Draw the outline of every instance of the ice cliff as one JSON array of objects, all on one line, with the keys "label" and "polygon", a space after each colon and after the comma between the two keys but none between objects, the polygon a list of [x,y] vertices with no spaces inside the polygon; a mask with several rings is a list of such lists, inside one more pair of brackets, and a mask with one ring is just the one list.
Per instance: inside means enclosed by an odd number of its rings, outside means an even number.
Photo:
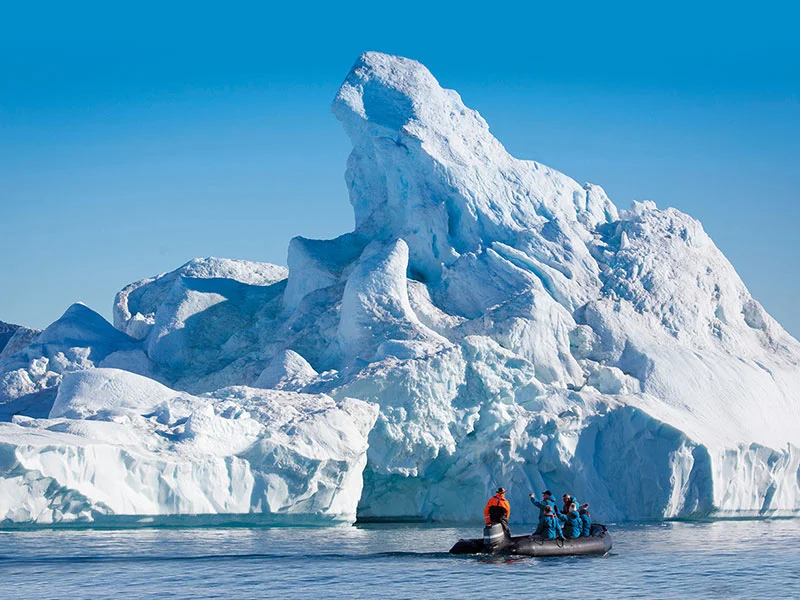
[{"label": "ice cliff", "polygon": [[63,378],[48,420],[16,416],[13,423],[0,424],[0,516],[9,521],[48,523],[137,515],[159,516],[260,513],[271,517],[270,522],[314,522],[312,517],[351,521],[361,492],[367,433],[375,421],[376,409],[359,400],[336,401],[326,396],[239,387],[224,388],[201,398],[169,389],[153,380],[121,370],[99,368],[73,372]]},{"label": "ice cliff", "polygon": [[355,215],[355,231],[331,240],[292,239],[287,267],[219,259],[197,259],[173,272],[130,284],[115,298],[113,327],[85,306],[75,305],[58,321],[0,360],[0,416],[13,422],[0,425],[0,521],[50,521],[112,516],[241,513],[337,518],[370,517],[476,521],[493,486],[507,487],[515,522],[534,519],[526,495],[549,487],[591,502],[597,518],[616,519],[797,514],[800,506],[800,345],[765,312],[694,218],[644,201],[619,212],[599,186],[583,184],[539,163],[514,159],[491,134],[485,121],[415,61],[369,52],[356,61],[332,107],[353,144],[345,175]]}]

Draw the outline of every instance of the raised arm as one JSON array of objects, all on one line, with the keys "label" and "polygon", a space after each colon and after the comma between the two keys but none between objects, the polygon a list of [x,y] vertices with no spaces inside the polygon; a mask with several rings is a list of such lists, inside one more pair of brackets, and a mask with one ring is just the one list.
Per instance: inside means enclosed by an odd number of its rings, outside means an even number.
[{"label": "raised arm", "polygon": [[533,504],[538,508],[542,510],[544,510],[546,505],[541,502],[537,501],[535,496],[534,494],[530,494],[530,499]]}]

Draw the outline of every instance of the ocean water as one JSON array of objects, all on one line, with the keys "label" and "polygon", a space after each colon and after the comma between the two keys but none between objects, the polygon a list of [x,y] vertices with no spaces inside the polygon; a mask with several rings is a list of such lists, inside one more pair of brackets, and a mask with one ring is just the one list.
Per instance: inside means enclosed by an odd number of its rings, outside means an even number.
[{"label": "ocean water", "polygon": [[[498,596],[566,597],[572,599],[613,598],[800,598],[800,519],[709,522],[608,525],[615,543],[610,553],[603,557],[535,558],[497,558],[449,555],[447,551],[459,537],[480,537],[480,528],[415,525],[375,525],[317,528],[197,528],[17,530],[0,532],[0,599],[23,598],[228,598],[350,598],[490,598]],[[524,533],[524,527],[511,527],[514,534]]]}]

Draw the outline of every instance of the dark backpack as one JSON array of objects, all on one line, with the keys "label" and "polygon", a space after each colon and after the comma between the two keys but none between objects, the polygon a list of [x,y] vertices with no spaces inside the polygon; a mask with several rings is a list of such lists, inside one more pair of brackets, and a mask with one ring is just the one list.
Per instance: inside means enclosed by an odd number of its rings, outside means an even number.
[{"label": "dark backpack", "polygon": [[505,508],[496,504],[495,506],[489,507],[489,518],[491,522],[495,523],[499,523],[507,519],[507,514]]}]

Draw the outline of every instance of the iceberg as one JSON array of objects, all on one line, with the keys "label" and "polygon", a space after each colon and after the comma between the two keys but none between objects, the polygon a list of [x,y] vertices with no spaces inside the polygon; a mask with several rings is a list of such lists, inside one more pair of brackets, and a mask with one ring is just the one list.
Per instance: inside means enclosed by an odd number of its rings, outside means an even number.
[{"label": "iceberg", "polygon": [[134,340],[115,328],[100,315],[83,304],[77,303],[69,307],[62,317],[40,332],[19,344],[13,337],[0,356],[0,419],[7,421],[16,413],[34,417],[46,417],[56,396],[60,382],[65,374],[101,365],[108,366],[117,361],[122,361],[131,372],[149,372],[150,361]]},{"label": "iceberg", "polygon": [[35,337],[41,332],[33,329],[0,321],[0,358],[14,354],[21,350],[32,342]]},{"label": "iceberg", "polygon": [[491,488],[505,486],[515,522],[532,521],[527,495],[551,487],[591,502],[595,517],[616,520],[794,515],[800,510],[800,345],[758,303],[696,219],[645,200],[619,211],[599,185],[579,183],[550,167],[510,156],[481,117],[416,61],[369,51],[356,61],[332,105],[353,145],[345,176],[355,216],[355,230],[330,241],[294,237],[288,249],[287,267],[214,258],[196,259],[175,271],[128,285],[114,300],[114,326],[80,304],[13,354],[0,356],[0,419],[0,487],[6,491],[0,517],[7,522],[54,522],[124,515],[279,514],[298,519],[324,516],[464,522],[477,520]]},{"label": "iceberg", "polygon": [[201,397],[172,390],[149,378],[121,370],[98,368],[74,372],[64,377],[48,419],[15,417],[12,423],[0,423],[0,522],[43,524],[98,521],[143,515],[165,519],[182,515],[260,515],[262,523],[353,522],[362,487],[362,473],[366,459],[367,435],[377,417],[377,408],[355,398],[336,401],[327,396],[240,387],[225,388]]}]

